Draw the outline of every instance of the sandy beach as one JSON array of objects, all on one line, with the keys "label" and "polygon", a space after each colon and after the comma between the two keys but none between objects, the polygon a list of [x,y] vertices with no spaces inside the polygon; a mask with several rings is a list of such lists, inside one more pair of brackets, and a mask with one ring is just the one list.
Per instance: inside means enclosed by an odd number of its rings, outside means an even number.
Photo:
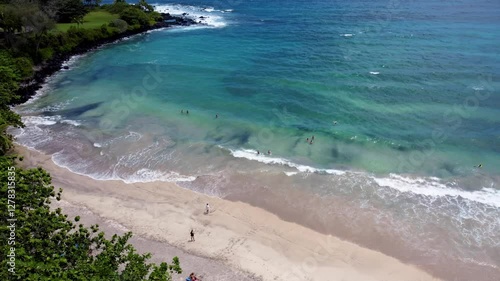
[{"label": "sandy beach", "polygon": [[[100,181],[74,173],[53,163],[51,157],[18,145],[15,152],[25,157],[20,165],[27,167],[41,166],[52,175],[53,185],[64,189],[62,201],[55,204],[71,216],[79,214],[85,224],[98,223],[108,234],[132,231],[135,236],[131,241],[140,251],[153,252],[153,261],[170,260],[174,256],[179,256],[184,273],[173,280],[182,280],[191,272],[196,272],[206,280],[277,280],[360,280],[411,281],[438,280],[422,270],[376,251],[371,250],[329,235],[322,234],[300,225],[282,220],[268,211],[243,203],[211,197],[182,188],[172,183],[160,182],[127,184],[120,181]],[[192,228],[195,232],[195,242],[189,242],[189,233]],[[205,203],[210,203],[211,213],[204,214]]]}]

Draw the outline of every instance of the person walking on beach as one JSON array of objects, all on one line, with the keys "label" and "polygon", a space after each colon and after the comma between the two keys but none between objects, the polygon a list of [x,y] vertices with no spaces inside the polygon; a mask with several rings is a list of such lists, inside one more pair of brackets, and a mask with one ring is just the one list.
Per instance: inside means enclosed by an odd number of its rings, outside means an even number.
[{"label": "person walking on beach", "polygon": [[206,203],[206,207],[205,214],[209,214],[210,212],[210,207],[208,203]]},{"label": "person walking on beach", "polygon": [[191,241],[190,239],[191,242],[195,241],[194,235],[194,231],[195,230],[191,229],[190,235],[191,237]]}]

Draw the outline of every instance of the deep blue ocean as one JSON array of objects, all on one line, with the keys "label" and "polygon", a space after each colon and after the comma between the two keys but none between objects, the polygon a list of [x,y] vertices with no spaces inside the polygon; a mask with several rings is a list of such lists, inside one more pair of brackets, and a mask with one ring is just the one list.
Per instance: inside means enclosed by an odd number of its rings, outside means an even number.
[{"label": "deep blue ocean", "polygon": [[[68,62],[69,69],[54,75],[35,99],[16,108],[24,117],[27,128],[15,131],[19,143],[52,155],[57,164],[98,179],[121,179],[127,182],[163,180],[178,182],[181,186],[212,195],[243,201],[275,211],[293,208],[315,214],[298,222],[390,254],[451,280],[496,280],[500,271],[500,2],[492,0],[424,1],[350,1],[300,0],[210,1],[159,1],[155,5],[158,11],[187,15],[201,21],[202,25],[153,31],[111,44]],[[320,210],[305,199],[309,196],[322,198]],[[463,270],[453,269],[458,264]]]}]

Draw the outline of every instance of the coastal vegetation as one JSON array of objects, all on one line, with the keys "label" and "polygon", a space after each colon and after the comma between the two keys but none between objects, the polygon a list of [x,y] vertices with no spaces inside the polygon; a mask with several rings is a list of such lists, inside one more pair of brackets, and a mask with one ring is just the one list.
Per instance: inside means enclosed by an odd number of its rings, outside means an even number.
[{"label": "coastal vegetation", "polygon": [[37,75],[37,70],[50,66],[50,61],[58,57],[70,54],[79,48],[92,46],[106,39],[113,39],[118,34],[133,30],[141,30],[161,20],[161,16],[143,0],[134,5],[119,1],[102,7],[99,0],[42,0],[36,1],[22,0],[0,1],[0,178],[1,185],[0,214],[2,221],[0,234],[2,258],[0,258],[0,280],[171,280],[171,273],[181,273],[178,257],[174,257],[170,264],[164,262],[159,265],[148,263],[151,254],[139,254],[128,241],[132,234],[128,233],[122,236],[114,235],[109,239],[95,224],[88,228],[78,223],[80,217],[70,218],[59,209],[50,209],[51,200],[60,200],[62,191],[53,189],[50,175],[42,169],[24,169],[15,163],[23,160],[12,153],[13,139],[7,132],[8,127],[24,127],[20,116],[11,110],[11,105],[24,101],[27,97],[22,97],[22,90],[30,87]]}]

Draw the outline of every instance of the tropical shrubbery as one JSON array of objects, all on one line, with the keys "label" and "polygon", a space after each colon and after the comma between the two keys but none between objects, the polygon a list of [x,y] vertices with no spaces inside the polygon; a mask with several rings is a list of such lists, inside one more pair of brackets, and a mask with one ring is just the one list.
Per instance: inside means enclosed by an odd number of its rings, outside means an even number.
[{"label": "tropical shrubbery", "polygon": [[[159,265],[146,263],[150,254],[141,255],[127,242],[131,235],[115,236],[108,240],[96,225],[87,228],[82,225],[76,225],[80,217],[70,220],[60,209],[50,210],[50,200],[60,200],[61,190],[55,193],[49,174],[40,168],[27,170],[15,166],[16,157],[7,155],[12,146],[12,138],[6,131],[9,126],[23,127],[20,117],[8,107],[20,99],[15,95],[22,82],[33,75],[33,66],[52,58],[56,55],[70,52],[79,46],[94,43],[98,40],[105,39],[131,28],[139,27],[149,24],[156,14],[147,12],[140,6],[131,6],[126,4],[120,14],[121,18],[95,29],[89,29],[70,27],[67,32],[54,31],[55,21],[74,21],[82,18],[86,13],[80,0],[0,0],[0,27],[3,37],[0,41],[0,192],[0,217],[2,221],[0,225],[0,248],[3,256],[0,260],[0,280],[164,280],[171,280],[170,273],[175,272],[180,273],[179,260],[175,257],[170,265],[163,263]],[[97,7],[99,0],[85,0],[86,6]],[[12,217],[17,220],[8,222]]]}]

